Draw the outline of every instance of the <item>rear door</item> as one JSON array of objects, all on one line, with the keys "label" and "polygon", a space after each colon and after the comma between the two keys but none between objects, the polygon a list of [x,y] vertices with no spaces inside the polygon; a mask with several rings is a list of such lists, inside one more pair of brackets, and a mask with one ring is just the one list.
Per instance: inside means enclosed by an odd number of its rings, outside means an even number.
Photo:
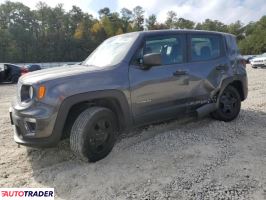
[{"label": "rear door", "polygon": [[215,92],[217,92],[217,88],[221,82],[221,81],[227,74],[229,69],[228,60],[225,54],[225,42],[222,35],[212,33],[208,34],[196,33],[190,33],[188,37],[189,61],[187,66],[187,70],[189,74],[189,80],[190,88],[189,86],[188,96],[191,96],[190,103],[192,110],[200,106],[200,105],[208,103],[212,101],[211,97],[212,97]]},{"label": "rear door", "polygon": [[[145,124],[145,123],[159,120],[163,120],[173,117],[179,113],[184,113],[186,109],[186,104],[188,96],[189,77],[187,73],[186,64],[186,38],[184,34],[175,34],[177,35],[155,36],[147,37],[143,38],[143,41],[135,55],[129,69],[129,75],[132,106],[132,111],[134,115],[135,122],[139,124]],[[148,54],[149,53],[160,53],[162,57],[162,65],[158,66],[153,66],[149,69],[144,70],[142,67],[143,55]]]}]

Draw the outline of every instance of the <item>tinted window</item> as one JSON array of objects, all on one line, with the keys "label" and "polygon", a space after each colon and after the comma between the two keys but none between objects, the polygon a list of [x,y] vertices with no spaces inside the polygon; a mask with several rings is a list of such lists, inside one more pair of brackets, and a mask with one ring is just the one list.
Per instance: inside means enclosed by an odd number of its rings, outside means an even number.
[{"label": "tinted window", "polygon": [[191,60],[194,61],[202,61],[207,60],[214,59],[220,56],[221,54],[221,37],[213,35],[207,36],[209,35],[192,35],[191,38]]},{"label": "tinted window", "polygon": [[227,37],[226,35],[226,41],[227,47],[229,51],[230,54],[234,54],[239,53],[238,46],[237,48],[236,38],[233,36],[228,35]]},{"label": "tinted window", "polygon": [[142,59],[145,54],[156,53],[160,53],[162,57],[162,64],[165,65],[181,63],[184,61],[184,56],[183,52],[184,46],[184,41],[182,36],[162,36],[158,37],[147,37],[143,45],[135,57],[135,59],[138,64],[142,64]]}]

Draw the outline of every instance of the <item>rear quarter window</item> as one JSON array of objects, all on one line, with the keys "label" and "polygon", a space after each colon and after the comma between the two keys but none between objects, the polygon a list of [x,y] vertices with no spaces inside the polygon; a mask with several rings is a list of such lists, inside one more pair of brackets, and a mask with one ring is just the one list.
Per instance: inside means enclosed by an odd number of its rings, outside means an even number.
[{"label": "rear quarter window", "polygon": [[226,44],[228,53],[233,54],[238,54],[239,52],[238,46],[237,45],[236,38],[233,36],[229,35],[227,36],[226,37]]}]

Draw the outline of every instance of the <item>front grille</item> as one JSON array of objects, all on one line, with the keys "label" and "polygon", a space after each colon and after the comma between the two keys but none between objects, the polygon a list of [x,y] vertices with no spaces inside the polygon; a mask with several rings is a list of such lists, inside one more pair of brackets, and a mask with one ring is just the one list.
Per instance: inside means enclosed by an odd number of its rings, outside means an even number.
[{"label": "front grille", "polygon": [[25,128],[27,131],[27,135],[34,135],[36,131],[36,122],[25,121],[24,126],[25,124]]}]

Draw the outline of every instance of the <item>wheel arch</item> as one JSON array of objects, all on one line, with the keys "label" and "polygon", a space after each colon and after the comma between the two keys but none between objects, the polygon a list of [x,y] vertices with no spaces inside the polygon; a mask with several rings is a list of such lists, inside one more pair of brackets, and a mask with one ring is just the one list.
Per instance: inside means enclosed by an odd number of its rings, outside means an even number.
[{"label": "wheel arch", "polygon": [[241,98],[241,100],[242,102],[245,98],[243,86],[242,82],[239,80],[235,80],[228,85],[232,86],[238,90],[236,91],[238,91]]},{"label": "wheel arch", "polygon": [[244,101],[247,97],[247,78],[245,77],[239,77],[233,78],[227,78],[223,80],[219,88],[214,94],[213,96],[217,96],[217,97],[224,91],[226,87],[230,85],[237,89],[238,93],[239,92],[241,99],[241,101]]},{"label": "wheel arch", "polygon": [[62,103],[59,109],[54,129],[54,133],[61,134],[61,138],[67,137],[70,133],[70,130],[77,116],[84,110],[89,107],[94,106],[98,106],[105,107],[113,111],[117,117],[119,125],[119,131],[127,130],[133,123],[131,112],[128,101],[125,95],[121,91],[113,90],[109,90],[107,91],[98,91],[79,94],[71,96],[65,99]]}]

